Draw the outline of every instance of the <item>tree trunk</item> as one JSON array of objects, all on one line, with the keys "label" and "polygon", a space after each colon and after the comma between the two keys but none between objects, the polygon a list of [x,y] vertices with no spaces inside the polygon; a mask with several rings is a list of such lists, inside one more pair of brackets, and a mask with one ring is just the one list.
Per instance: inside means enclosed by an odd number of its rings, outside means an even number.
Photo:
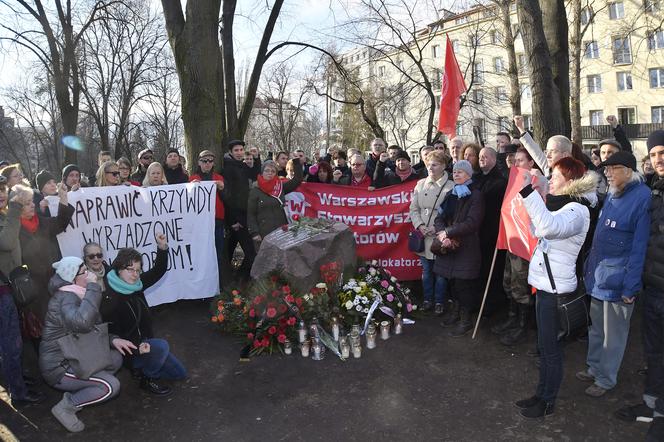
[{"label": "tree trunk", "polygon": [[580,0],[570,0],[570,6],[573,16],[570,43],[570,70],[571,74],[570,91],[570,109],[571,131],[571,140],[582,147],[581,124],[580,91],[581,85],[581,80],[580,76],[581,72],[582,43],[581,26],[580,20],[582,8]]},{"label": "tree trunk", "polygon": [[532,95],[533,123],[535,139],[544,148],[549,137],[558,134],[562,134],[564,129],[559,91],[553,80],[553,75],[550,60],[550,54],[543,28],[542,19],[542,13],[538,0],[517,0],[519,20],[526,53],[529,54],[530,80]]},{"label": "tree trunk", "polygon": [[565,0],[541,0],[542,15],[544,34],[550,51],[551,67],[554,83],[557,87],[559,96],[562,127],[560,134],[570,137],[571,131],[569,99],[570,101],[570,73],[568,22],[566,18]]},{"label": "tree trunk", "polygon": [[514,37],[512,32],[510,16],[511,14],[510,7],[512,2],[508,0],[504,0],[499,3],[500,17],[502,23],[504,36],[503,41],[508,57],[508,70],[507,70],[510,86],[509,100],[512,110],[512,116],[521,115],[521,93],[518,75],[518,70],[517,59],[515,50]]}]

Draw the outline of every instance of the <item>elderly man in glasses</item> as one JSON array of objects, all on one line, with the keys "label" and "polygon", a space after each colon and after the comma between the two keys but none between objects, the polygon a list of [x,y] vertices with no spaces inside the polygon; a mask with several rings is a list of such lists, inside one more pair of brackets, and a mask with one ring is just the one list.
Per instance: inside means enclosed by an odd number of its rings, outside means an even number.
[{"label": "elderly man in glasses", "polygon": [[224,248],[224,222],[225,214],[224,205],[222,201],[222,192],[224,188],[224,180],[221,174],[213,172],[215,158],[215,154],[209,150],[204,150],[199,154],[198,165],[194,173],[190,178],[190,182],[207,181],[215,181],[217,188],[216,202],[215,209],[215,244],[217,256],[220,289],[222,286],[222,280],[221,276],[222,266],[222,260]]},{"label": "elderly man in glasses", "polygon": [[145,177],[147,170],[148,166],[154,161],[153,151],[149,149],[145,149],[140,151],[138,157],[138,163],[136,168],[134,172],[131,176],[131,180],[142,183]]}]

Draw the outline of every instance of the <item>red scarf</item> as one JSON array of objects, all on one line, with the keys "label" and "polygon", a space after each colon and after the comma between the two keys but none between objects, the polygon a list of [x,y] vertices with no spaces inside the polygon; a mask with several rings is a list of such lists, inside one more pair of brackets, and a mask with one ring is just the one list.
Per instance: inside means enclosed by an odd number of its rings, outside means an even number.
[{"label": "red scarf", "polygon": [[398,168],[395,168],[395,172],[397,176],[402,180],[400,181],[405,181],[412,173],[412,167],[404,171],[399,170]]},{"label": "red scarf", "polygon": [[257,180],[259,188],[265,193],[278,199],[282,195],[283,182],[280,177],[276,176],[269,180],[265,180],[262,175],[258,175]]},{"label": "red scarf", "polygon": [[364,187],[368,187],[372,185],[371,179],[368,174],[365,173],[361,180],[359,181],[358,182],[354,176],[352,176],[352,186]]},{"label": "red scarf", "polygon": [[32,234],[36,233],[38,229],[39,225],[39,219],[37,215],[35,215],[30,219],[29,219],[22,217],[20,219],[22,227],[28,232]]}]

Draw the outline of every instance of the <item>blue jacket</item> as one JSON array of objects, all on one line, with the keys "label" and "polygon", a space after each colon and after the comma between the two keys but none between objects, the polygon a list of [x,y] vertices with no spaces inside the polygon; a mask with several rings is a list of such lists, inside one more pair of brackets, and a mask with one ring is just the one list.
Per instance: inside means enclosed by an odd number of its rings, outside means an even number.
[{"label": "blue jacket", "polygon": [[622,193],[618,195],[609,194],[600,213],[592,243],[592,247],[585,264],[585,284],[587,292],[596,299],[614,302],[621,301],[622,297],[631,298],[641,290],[642,285],[641,281],[649,235],[650,216],[649,211],[651,201],[649,188],[641,181],[628,183]]}]

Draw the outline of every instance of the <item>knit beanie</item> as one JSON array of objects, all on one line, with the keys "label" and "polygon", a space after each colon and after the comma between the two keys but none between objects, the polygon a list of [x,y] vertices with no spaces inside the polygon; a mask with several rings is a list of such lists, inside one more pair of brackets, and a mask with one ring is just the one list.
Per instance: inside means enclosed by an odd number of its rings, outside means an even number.
[{"label": "knit beanie", "polygon": [[167,156],[172,153],[178,153],[176,154],[180,155],[180,153],[178,149],[174,148],[169,148],[167,151],[166,156]]},{"label": "knit beanie", "polygon": [[76,171],[80,173],[80,170],[78,166],[74,164],[70,164],[66,166],[65,166],[62,171],[62,181],[65,182],[70,173]]},{"label": "knit beanie", "polygon": [[472,166],[470,162],[466,160],[460,160],[454,164],[453,169],[454,171],[458,169],[459,169],[467,173],[469,177],[473,177],[473,170]]},{"label": "knit beanie", "polygon": [[50,172],[46,170],[42,170],[37,174],[35,179],[36,183],[36,187],[39,192],[42,192],[42,188],[49,182],[47,181],[53,180],[55,181],[56,179]]},{"label": "knit beanie", "polygon": [[56,274],[60,276],[64,280],[68,282],[73,283],[80,268],[84,261],[78,257],[70,256],[68,257],[64,257],[59,261],[52,264],[52,266],[55,270]]},{"label": "knit beanie", "polygon": [[395,161],[399,159],[405,159],[409,161],[409,162],[411,161],[410,157],[406,151],[402,150],[400,150],[397,154],[395,160]]},{"label": "knit beanie", "polygon": [[648,151],[649,151],[656,146],[664,146],[664,130],[656,130],[649,135],[647,139],[647,145]]}]

